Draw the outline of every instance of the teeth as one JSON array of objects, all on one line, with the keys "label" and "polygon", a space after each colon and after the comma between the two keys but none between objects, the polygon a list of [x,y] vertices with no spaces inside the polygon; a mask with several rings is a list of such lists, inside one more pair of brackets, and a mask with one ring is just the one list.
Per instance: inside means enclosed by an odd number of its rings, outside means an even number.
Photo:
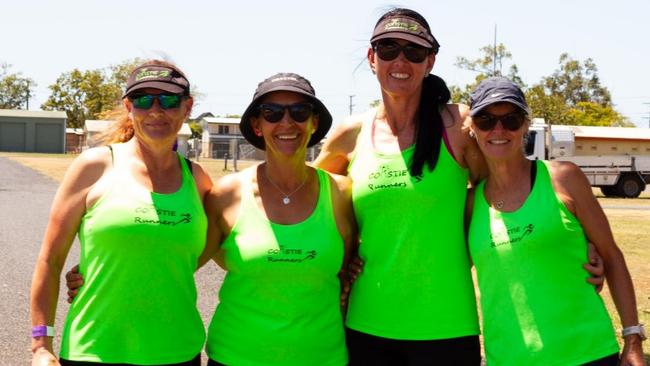
[{"label": "teeth", "polygon": [[393,78],[400,79],[405,79],[409,78],[410,75],[406,73],[392,73],[390,74]]},{"label": "teeth", "polygon": [[281,140],[289,140],[297,138],[298,135],[296,134],[293,134],[289,135],[277,135],[277,138]]},{"label": "teeth", "polygon": [[509,142],[509,140],[489,140],[488,142],[491,144],[495,144],[499,145],[501,144],[505,144]]}]

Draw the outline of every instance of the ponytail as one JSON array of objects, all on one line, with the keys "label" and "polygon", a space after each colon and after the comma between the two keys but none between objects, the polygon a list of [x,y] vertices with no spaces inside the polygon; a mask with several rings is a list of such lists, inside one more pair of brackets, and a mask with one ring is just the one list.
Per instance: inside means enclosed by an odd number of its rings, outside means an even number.
[{"label": "ponytail", "polygon": [[424,78],[418,112],[415,121],[415,148],[412,160],[410,166],[410,174],[414,177],[421,177],[423,172],[424,163],[426,162],[430,172],[434,170],[438,160],[441,146],[444,127],[440,111],[443,106],[449,102],[451,95],[449,90],[444,80],[434,74],[429,74]]}]

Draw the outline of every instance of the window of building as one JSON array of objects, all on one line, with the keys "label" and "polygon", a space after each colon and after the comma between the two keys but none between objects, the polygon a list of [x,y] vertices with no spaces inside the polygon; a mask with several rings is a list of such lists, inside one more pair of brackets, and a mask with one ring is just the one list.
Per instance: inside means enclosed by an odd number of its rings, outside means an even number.
[{"label": "window of building", "polygon": [[218,134],[229,134],[229,130],[228,126],[224,125],[219,125],[218,128]]}]

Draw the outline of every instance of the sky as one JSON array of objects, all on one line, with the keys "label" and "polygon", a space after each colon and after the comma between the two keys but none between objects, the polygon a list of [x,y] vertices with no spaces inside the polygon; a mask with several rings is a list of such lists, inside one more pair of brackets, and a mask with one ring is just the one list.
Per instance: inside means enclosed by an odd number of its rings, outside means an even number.
[{"label": "sky", "polygon": [[535,1],[515,0],[412,1],[392,2],[364,0],[294,1],[289,0],[257,1],[234,0],[224,1],[186,1],[66,0],[2,0],[0,30],[0,61],[12,65],[11,71],[33,79],[38,85],[29,107],[37,111],[50,94],[49,88],[63,72],[103,68],[134,58],[163,58],[178,64],[201,95],[194,107],[193,116],[208,111],[215,115],[242,114],[260,81],[277,72],[296,72],[309,79],[337,122],[349,115],[351,102],[353,113],[363,112],[373,100],[380,98],[380,89],[365,60],[369,39],[376,22],[386,9],[396,6],[411,8],[421,13],[428,21],[441,47],[433,71],[451,85],[463,86],[473,80],[476,74],[454,66],[457,56],[480,57],[479,48],[493,43],[496,25],[498,43],[503,43],[511,53],[525,83],[532,85],[559,68],[559,55],[566,52],[576,60],[594,59],[602,84],[610,90],[615,108],[639,126],[648,127],[650,119],[650,1],[556,0]]}]

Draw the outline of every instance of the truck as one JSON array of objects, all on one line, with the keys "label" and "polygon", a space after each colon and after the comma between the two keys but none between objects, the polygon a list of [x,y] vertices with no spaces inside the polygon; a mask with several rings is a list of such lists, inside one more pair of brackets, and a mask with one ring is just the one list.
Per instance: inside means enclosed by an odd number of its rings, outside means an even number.
[{"label": "truck", "polygon": [[634,198],[639,196],[650,182],[650,128],[605,127],[555,125],[547,124],[543,119],[533,119],[526,136],[525,147],[527,157],[531,160],[541,159],[573,162],[584,172],[592,187],[598,187],[606,197],[615,197]]}]

